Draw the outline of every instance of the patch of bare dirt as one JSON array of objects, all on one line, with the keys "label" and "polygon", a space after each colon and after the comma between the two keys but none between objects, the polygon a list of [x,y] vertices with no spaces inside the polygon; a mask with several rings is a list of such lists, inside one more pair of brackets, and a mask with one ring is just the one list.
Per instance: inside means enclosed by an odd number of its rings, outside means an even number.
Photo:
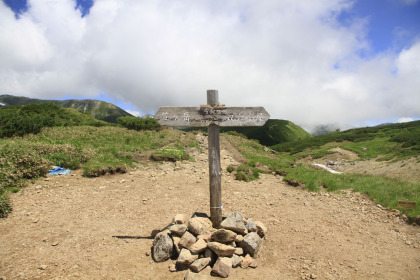
[{"label": "patch of bare dirt", "polygon": [[[126,174],[107,175],[99,178],[83,178],[80,171],[73,172],[70,176],[52,176],[39,180],[22,191],[12,195],[14,210],[7,219],[0,219],[0,277],[11,279],[183,279],[186,271],[170,272],[168,267],[172,262],[154,263],[149,255],[153,240],[149,238],[152,230],[165,227],[177,213],[192,214],[197,211],[209,214],[209,188],[207,155],[205,147],[202,153],[195,155],[195,162],[167,163],[141,167]],[[338,194],[308,192],[285,184],[280,176],[262,174],[260,180],[248,183],[236,181],[226,170],[228,164],[239,164],[222,141],[222,182],[224,211],[229,212],[237,210],[266,224],[268,231],[257,258],[258,268],[234,269],[228,279],[420,279],[420,227],[408,225],[373,203],[361,194],[349,192]],[[142,236],[136,239],[116,238],[112,236]],[[206,138],[198,136],[204,148]]]},{"label": "patch of bare dirt", "polygon": [[392,178],[398,178],[413,181],[420,181],[420,163],[419,158],[413,158],[395,162],[391,161],[377,161],[377,159],[361,160],[356,153],[337,147],[336,147],[329,150],[335,153],[326,155],[322,158],[314,159],[307,157],[298,161],[311,165],[316,164],[321,164],[334,170],[345,173],[367,174]]}]

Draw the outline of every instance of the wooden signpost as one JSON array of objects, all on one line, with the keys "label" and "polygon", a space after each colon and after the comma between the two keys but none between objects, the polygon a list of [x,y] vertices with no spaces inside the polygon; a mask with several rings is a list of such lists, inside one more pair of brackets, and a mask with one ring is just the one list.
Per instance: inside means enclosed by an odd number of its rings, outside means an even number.
[{"label": "wooden signpost", "polygon": [[219,131],[219,127],[256,126],[263,126],[270,116],[263,107],[228,107],[219,104],[218,90],[207,90],[207,105],[202,105],[199,107],[161,107],[154,116],[158,123],[164,126],[183,127],[208,127],[208,152],[209,168],[210,190],[210,214],[213,225],[216,229],[220,225],[222,218],[221,177],[220,152]]}]

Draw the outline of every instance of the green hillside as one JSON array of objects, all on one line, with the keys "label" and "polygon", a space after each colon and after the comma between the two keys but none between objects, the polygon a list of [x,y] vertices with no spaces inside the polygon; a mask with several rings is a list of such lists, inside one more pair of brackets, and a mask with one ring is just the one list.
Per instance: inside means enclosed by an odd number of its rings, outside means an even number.
[{"label": "green hillside", "polygon": [[113,123],[117,123],[117,118],[122,117],[132,116],[132,115],[115,105],[107,102],[96,100],[87,99],[83,100],[72,99],[64,100],[46,100],[36,99],[24,97],[20,97],[9,95],[0,95],[0,103],[6,104],[2,106],[19,105],[37,104],[44,103],[53,103],[65,108],[73,108],[83,113],[86,113],[91,115],[97,119]]},{"label": "green hillside", "polygon": [[248,138],[258,140],[262,145],[270,146],[281,143],[306,139],[312,136],[302,128],[290,121],[284,120],[273,119],[269,119],[263,126],[259,127],[243,127],[225,128],[221,128],[221,132],[235,131],[244,135]]},{"label": "green hillside", "polygon": [[64,108],[52,103],[40,103],[42,104],[16,105],[8,106],[0,108],[0,137],[20,136],[31,133],[34,134],[39,133],[43,127],[66,126],[79,126],[83,125],[98,126],[104,126],[109,124],[107,123],[96,119],[90,115],[82,113],[72,108]]},{"label": "green hillside", "polygon": [[381,126],[352,129],[345,131],[318,136],[298,141],[283,143],[272,146],[273,149],[279,152],[287,152],[293,154],[304,156],[305,154],[315,156],[322,156],[328,152],[326,145],[331,142],[338,142],[337,146],[356,152],[362,159],[373,158],[380,156],[380,160],[401,159],[420,155],[420,121],[385,125]]}]

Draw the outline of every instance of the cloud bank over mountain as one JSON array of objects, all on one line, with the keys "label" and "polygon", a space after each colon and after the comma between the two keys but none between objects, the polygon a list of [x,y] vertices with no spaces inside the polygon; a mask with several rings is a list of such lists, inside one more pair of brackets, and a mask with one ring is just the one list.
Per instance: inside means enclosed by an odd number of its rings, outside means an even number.
[{"label": "cloud bank over mountain", "polygon": [[[221,103],[231,106],[264,106],[273,118],[287,119],[299,124],[334,123],[362,124],[366,120],[383,120],[420,117],[420,37],[411,37],[404,48],[375,53],[367,37],[369,20],[365,18],[355,18],[345,24],[339,20],[339,14],[352,8],[353,0],[276,1],[164,0],[157,1],[107,0],[95,1],[88,14],[82,17],[81,9],[75,9],[75,1],[30,0],[26,11],[17,17],[4,3],[0,1],[0,94],[9,94],[48,99],[66,96],[93,98],[102,94],[132,105],[144,114],[154,112],[161,106],[195,106],[206,103],[206,89],[218,89]],[[417,2],[406,1],[410,6]]]}]

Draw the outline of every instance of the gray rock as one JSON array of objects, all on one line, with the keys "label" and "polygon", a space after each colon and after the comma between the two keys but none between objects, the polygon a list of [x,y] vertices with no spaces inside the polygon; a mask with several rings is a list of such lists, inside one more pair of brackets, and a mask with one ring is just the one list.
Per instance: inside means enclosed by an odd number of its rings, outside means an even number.
[{"label": "gray rock", "polygon": [[224,229],[220,229],[218,230],[212,234],[212,240],[217,241],[215,242],[228,243],[234,241],[237,235],[235,232],[228,230]]},{"label": "gray rock", "polygon": [[191,264],[190,267],[190,268],[192,271],[197,273],[204,269],[211,261],[211,258],[200,258],[202,259],[198,259]]},{"label": "gray rock", "polygon": [[154,261],[157,262],[162,262],[168,260],[172,255],[174,246],[172,238],[170,236],[168,231],[163,231],[165,232],[158,233],[155,237],[153,243],[152,256]]},{"label": "gray rock", "polygon": [[196,242],[196,238],[189,232],[187,230],[182,236],[180,242],[179,241],[179,246],[185,248],[189,248]]},{"label": "gray rock", "polygon": [[243,241],[241,242],[241,246],[244,250],[244,251],[252,256],[256,256],[260,248],[262,241],[262,240],[259,235],[255,232],[250,232],[252,233],[249,233],[245,236]]},{"label": "gray rock", "polygon": [[187,249],[183,248],[180,253],[176,262],[177,265],[181,264],[182,265],[187,265],[187,266],[191,264],[196,260],[197,260],[199,256],[197,254],[193,254]]},{"label": "gray rock", "polygon": [[236,211],[235,211],[224,220],[222,222],[220,225],[221,228],[228,229],[238,233],[243,234],[247,233],[247,230],[244,223],[243,216],[240,212]]},{"label": "gray rock", "polygon": [[224,257],[230,257],[234,254],[235,250],[235,248],[231,246],[226,245],[218,242],[210,242],[207,244],[208,248],[209,248],[219,256]]},{"label": "gray rock", "polygon": [[250,232],[255,232],[257,231],[257,227],[253,220],[250,217],[247,221],[246,227],[249,233]]},{"label": "gray rock", "polygon": [[241,257],[235,254],[232,257],[232,267],[235,268],[241,265],[242,260]]},{"label": "gray rock", "polygon": [[212,273],[216,274],[216,275],[224,278],[228,277],[231,271],[232,267],[232,260],[231,258],[223,257],[219,257],[216,262],[212,270]]},{"label": "gray rock", "polygon": [[177,234],[178,236],[182,236],[187,230],[187,225],[185,224],[177,224],[170,226],[168,229],[173,233]]}]

